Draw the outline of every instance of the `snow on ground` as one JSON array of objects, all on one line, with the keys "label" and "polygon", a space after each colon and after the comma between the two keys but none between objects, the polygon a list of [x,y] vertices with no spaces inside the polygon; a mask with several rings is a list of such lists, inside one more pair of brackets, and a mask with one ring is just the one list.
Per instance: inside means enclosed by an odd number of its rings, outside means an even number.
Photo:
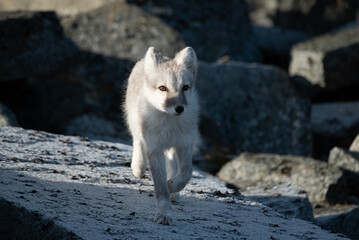
[{"label": "snow on ground", "polygon": [[155,212],[155,201],[150,172],[146,173],[146,178],[138,180],[133,177],[129,165],[131,154],[131,147],[123,144],[91,140],[86,138],[65,136],[36,131],[10,127],[0,127],[0,197],[32,211],[41,213],[43,217],[52,220],[58,225],[84,239],[277,239],[346,239],[340,235],[332,234],[311,223],[296,219],[288,219],[271,209],[257,202],[248,199],[226,187],[221,181],[195,170],[192,179],[181,193],[180,201],[172,206],[174,223],[171,227],[157,224],[152,220]]}]

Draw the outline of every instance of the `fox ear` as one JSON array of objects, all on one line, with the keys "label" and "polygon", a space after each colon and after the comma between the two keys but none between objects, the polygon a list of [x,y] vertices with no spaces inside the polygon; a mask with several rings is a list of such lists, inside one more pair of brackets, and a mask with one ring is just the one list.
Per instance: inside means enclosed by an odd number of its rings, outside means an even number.
[{"label": "fox ear", "polygon": [[146,53],[144,63],[146,73],[147,72],[151,72],[156,65],[157,64],[157,60],[154,47],[149,47],[149,48]]},{"label": "fox ear", "polygon": [[188,47],[182,50],[178,53],[177,54],[175,58],[176,63],[183,68],[190,70],[195,76],[197,72],[197,57],[195,52],[192,47]]}]

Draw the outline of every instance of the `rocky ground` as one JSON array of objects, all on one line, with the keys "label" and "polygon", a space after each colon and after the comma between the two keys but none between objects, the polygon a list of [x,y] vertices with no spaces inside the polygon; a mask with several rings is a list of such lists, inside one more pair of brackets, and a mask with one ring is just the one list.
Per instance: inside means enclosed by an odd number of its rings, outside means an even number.
[{"label": "rocky ground", "polygon": [[[195,49],[199,60],[197,85],[201,106],[200,132],[203,138],[200,154],[193,162],[211,174],[218,174],[228,182],[228,186],[278,211],[288,217],[304,219],[336,232],[344,233],[354,239],[359,239],[357,214],[359,201],[358,190],[359,88],[358,75],[359,37],[358,19],[359,6],[356,0],[327,1],[313,0],[268,0],[208,1],[114,0],[44,1],[0,1],[0,126],[17,126],[54,133],[86,137],[114,142],[131,143],[120,107],[123,98],[124,86],[133,65],[151,45],[170,57],[187,44]],[[75,237],[51,222],[45,223],[34,212],[3,199],[2,204],[28,217],[30,223],[38,220],[57,234]],[[85,176],[74,172],[72,181],[87,181]],[[34,161],[39,156],[50,158],[51,154],[36,153],[30,158]],[[40,236],[43,229],[21,222],[26,229],[38,229]],[[75,170],[76,156],[67,160]],[[36,165],[34,173],[40,174],[43,168]],[[140,180],[136,184],[150,184]],[[28,196],[37,197],[36,192]],[[12,170],[5,174],[15,174]]]},{"label": "rocky ground", "polygon": [[[332,234],[311,223],[298,219],[288,218],[261,204],[225,187],[223,183],[207,175],[195,170],[191,181],[181,193],[180,201],[172,206],[174,222],[173,226],[165,226],[157,224],[153,220],[155,206],[153,188],[150,174],[147,173],[145,178],[139,180],[134,178],[129,167],[131,152],[130,146],[112,142],[97,141],[82,137],[73,137],[11,127],[0,127],[0,183],[1,224],[0,239],[7,239],[17,236],[30,239],[42,234],[48,238],[79,239],[202,239],[329,239],[347,239],[337,234]],[[7,216],[17,220],[17,225],[9,224]],[[34,231],[29,231],[28,227],[19,226],[32,226]],[[18,215],[26,216],[19,219]]]}]

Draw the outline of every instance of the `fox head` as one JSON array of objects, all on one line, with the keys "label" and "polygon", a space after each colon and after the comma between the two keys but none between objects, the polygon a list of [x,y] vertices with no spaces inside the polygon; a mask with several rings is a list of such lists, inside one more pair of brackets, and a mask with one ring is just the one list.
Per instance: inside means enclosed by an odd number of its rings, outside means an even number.
[{"label": "fox head", "polygon": [[145,83],[145,97],[154,107],[161,111],[169,114],[178,116],[184,113],[195,99],[195,82],[197,71],[197,59],[195,51],[190,46],[177,53],[173,60],[156,53],[153,47],[150,47],[147,52],[144,59]]}]

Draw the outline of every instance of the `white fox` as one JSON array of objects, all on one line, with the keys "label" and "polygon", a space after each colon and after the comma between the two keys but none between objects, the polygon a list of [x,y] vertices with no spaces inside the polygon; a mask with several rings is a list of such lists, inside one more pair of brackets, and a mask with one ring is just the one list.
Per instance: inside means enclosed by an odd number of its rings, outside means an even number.
[{"label": "white fox", "polygon": [[190,47],[185,48],[176,55],[174,59],[167,58],[156,52],[151,46],[143,59],[137,62],[131,73],[128,82],[124,107],[128,126],[133,139],[133,153],[131,167],[134,175],[138,178],[142,178],[149,162],[154,183],[157,208],[157,212],[154,219],[157,223],[168,225],[172,224],[170,213],[171,207],[170,198],[173,202],[179,191],[183,189],[192,176],[192,160],[193,154],[200,141],[198,122],[199,107],[195,87],[195,82],[197,71],[197,59],[194,50]]}]

